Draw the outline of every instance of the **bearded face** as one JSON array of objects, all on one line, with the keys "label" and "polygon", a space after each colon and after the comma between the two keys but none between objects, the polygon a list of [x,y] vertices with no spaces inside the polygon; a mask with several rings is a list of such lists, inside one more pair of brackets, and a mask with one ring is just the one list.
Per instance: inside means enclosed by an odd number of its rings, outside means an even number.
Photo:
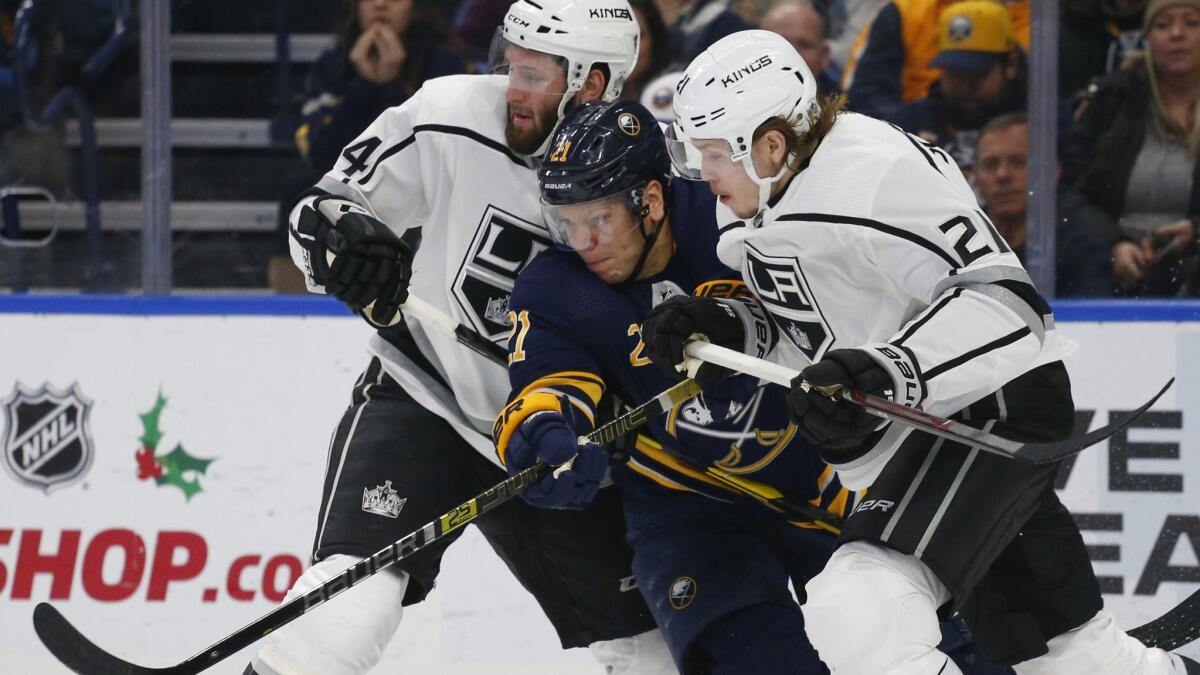
[{"label": "bearded face", "polygon": [[530,155],[536,152],[553,130],[558,121],[558,110],[563,97],[566,93],[566,78],[565,69],[557,57],[523,48],[515,45],[509,45],[505,51],[509,82],[506,95],[506,116],[505,138],[510,149],[519,154]]}]

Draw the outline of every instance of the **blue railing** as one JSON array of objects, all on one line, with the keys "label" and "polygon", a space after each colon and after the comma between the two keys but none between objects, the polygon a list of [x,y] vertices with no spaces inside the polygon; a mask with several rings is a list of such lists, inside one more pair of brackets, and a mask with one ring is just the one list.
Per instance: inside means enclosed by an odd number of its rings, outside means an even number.
[{"label": "blue railing", "polygon": [[[195,295],[155,296],[78,294],[72,295],[13,294],[0,296],[0,314],[78,314],[163,316],[169,315],[353,316],[344,306],[332,298],[314,295]],[[1200,322],[1200,300],[1060,300],[1052,303],[1057,321],[1092,322],[1136,321],[1145,322]]]}]

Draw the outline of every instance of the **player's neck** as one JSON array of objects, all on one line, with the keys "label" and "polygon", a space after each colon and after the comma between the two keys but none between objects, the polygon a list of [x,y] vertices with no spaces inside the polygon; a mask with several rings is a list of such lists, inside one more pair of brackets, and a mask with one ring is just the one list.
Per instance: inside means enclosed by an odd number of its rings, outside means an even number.
[{"label": "player's neck", "polygon": [[652,245],[641,270],[638,275],[637,280],[646,279],[663,271],[667,266],[674,252],[674,243],[670,226],[669,217],[661,223],[659,233]]}]

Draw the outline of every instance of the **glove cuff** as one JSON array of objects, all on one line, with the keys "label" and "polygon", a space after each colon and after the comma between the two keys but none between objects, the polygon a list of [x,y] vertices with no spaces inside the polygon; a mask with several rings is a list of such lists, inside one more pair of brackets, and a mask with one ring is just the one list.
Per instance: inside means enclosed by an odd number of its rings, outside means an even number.
[{"label": "glove cuff", "polygon": [[492,436],[496,447],[496,451],[501,464],[507,466],[507,452],[510,441],[513,435],[524,421],[535,413],[548,411],[562,414],[562,403],[560,397],[548,392],[533,392],[511,401],[497,417],[493,426]]},{"label": "glove cuff", "polygon": [[742,345],[722,345],[742,352],[757,358],[764,358],[772,346],[770,324],[764,315],[756,317],[750,306],[743,302],[732,299],[719,298],[717,302],[731,309],[734,315],[741,325],[742,333]]},{"label": "glove cuff", "polygon": [[925,381],[914,354],[907,348],[887,343],[870,343],[859,347],[888,372],[893,382],[893,402],[918,409],[928,393]]}]

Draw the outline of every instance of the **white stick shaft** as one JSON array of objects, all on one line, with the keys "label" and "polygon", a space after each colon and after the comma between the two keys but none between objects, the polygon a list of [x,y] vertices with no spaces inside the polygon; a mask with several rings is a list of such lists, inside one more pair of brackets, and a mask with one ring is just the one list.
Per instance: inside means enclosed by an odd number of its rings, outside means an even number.
[{"label": "white stick shaft", "polygon": [[423,327],[432,327],[444,332],[451,336],[455,335],[459,323],[445,313],[421,299],[410,294],[401,307],[402,312],[417,319]]},{"label": "white stick shaft", "polygon": [[685,351],[687,356],[757,377],[789,388],[793,379],[799,375],[799,371],[707,342],[693,341],[686,346]]}]

